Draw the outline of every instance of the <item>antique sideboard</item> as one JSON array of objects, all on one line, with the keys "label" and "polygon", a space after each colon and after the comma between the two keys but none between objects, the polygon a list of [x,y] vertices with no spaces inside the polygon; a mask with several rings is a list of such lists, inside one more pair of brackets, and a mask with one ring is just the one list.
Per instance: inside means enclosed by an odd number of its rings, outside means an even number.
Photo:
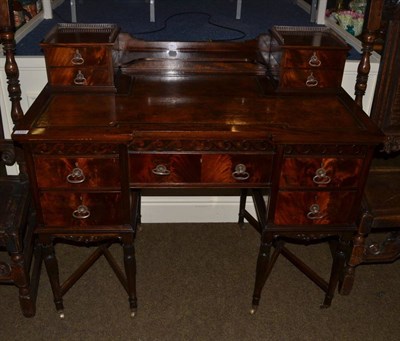
[{"label": "antique sideboard", "polygon": [[[278,27],[258,39],[240,42],[147,42],[135,39],[111,24],[61,24],[48,34],[42,44],[46,60],[49,82],[14,130],[13,140],[23,147],[37,213],[37,232],[44,249],[44,258],[55,297],[57,309],[63,310],[62,297],[71,284],[60,286],[54,247],[54,240],[65,239],[73,242],[94,243],[117,238],[124,246],[127,289],[133,314],[136,309],[136,299],[133,243],[136,225],[140,218],[140,191],[144,188],[158,188],[167,191],[172,188],[256,188],[265,191],[269,198],[265,213],[265,227],[278,236],[280,232],[307,239],[330,236],[350,239],[356,228],[355,222],[374,149],[385,137],[361,109],[340,86],[347,47],[327,29]],[[258,305],[259,291],[252,304]]]}]

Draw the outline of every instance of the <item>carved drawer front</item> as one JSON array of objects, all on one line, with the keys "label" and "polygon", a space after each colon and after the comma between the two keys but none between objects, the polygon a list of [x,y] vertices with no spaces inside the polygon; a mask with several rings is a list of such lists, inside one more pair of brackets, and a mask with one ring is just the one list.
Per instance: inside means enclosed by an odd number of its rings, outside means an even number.
[{"label": "carved drawer front", "polygon": [[123,216],[121,204],[121,193],[87,193],[65,192],[42,192],[40,195],[40,203],[43,215],[44,224],[47,226],[76,226],[80,227],[99,225],[114,225],[123,224]]},{"label": "carved drawer front", "polygon": [[121,185],[121,176],[119,158],[114,157],[104,158],[80,157],[52,157],[36,156],[35,161],[36,178],[39,188],[65,188],[69,189],[88,188],[105,188],[110,189],[115,188],[119,189]]},{"label": "carved drawer front", "polygon": [[91,47],[62,47],[46,48],[44,51],[47,67],[62,66],[80,66],[78,67],[95,66],[102,67],[106,66],[111,65],[111,58],[109,49],[103,46],[95,46]]},{"label": "carved drawer front", "polygon": [[311,89],[314,88],[335,88],[340,87],[342,79],[342,73],[335,70],[328,70],[330,69],[323,70],[301,69],[285,69],[281,71],[280,83],[280,87],[285,88]]},{"label": "carved drawer front", "polygon": [[207,154],[202,156],[201,175],[201,179],[202,183],[216,183],[221,184],[225,183],[242,185],[251,183],[265,185],[270,184],[272,169],[272,155],[253,155],[231,154]]},{"label": "carved drawer front", "polygon": [[85,68],[67,67],[63,68],[52,68],[48,69],[49,82],[51,85],[74,86],[108,86],[113,85],[113,73],[107,69],[95,68]]},{"label": "carved drawer front", "polygon": [[132,154],[130,157],[130,182],[134,184],[161,184],[159,183],[172,184],[199,183],[201,178],[201,154]]},{"label": "carved drawer front", "polygon": [[323,225],[328,224],[332,225],[341,224],[351,224],[355,218],[353,212],[354,203],[356,198],[356,192],[352,191],[280,191],[278,194],[276,210],[275,211],[274,224],[279,225]]},{"label": "carved drawer front", "polygon": [[363,164],[363,159],[345,158],[299,158],[285,158],[282,167],[279,184],[281,188],[301,187],[318,188],[324,187],[333,188],[343,187],[350,188],[357,188]]},{"label": "carved drawer front", "polygon": [[320,50],[316,49],[286,49],[284,53],[280,62],[284,67],[289,68],[301,68],[317,70],[331,69],[338,70],[343,70],[345,64],[346,58],[346,54],[341,51]]}]

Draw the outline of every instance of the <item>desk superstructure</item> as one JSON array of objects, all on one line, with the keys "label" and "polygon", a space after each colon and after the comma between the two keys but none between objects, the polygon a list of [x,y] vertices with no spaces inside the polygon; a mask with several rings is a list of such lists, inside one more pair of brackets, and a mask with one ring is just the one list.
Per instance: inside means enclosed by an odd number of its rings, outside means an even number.
[{"label": "desk superstructure", "polygon": [[[117,238],[121,239],[126,249],[126,268],[132,265],[134,224],[138,210],[131,207],[141,202],[135,199],[141,188],[152,187],[167,189],[175,187],[244,188],[265,189],[269,196],[268,207],[265,211],[265,228],[275,236],[283,232],[306,238],[317,236],[351,234],[355,229],[355,223],[374,148],[384,137],[362,110],[339,86],[341,66],[330,67],[328,72],[318,72],[329,59],[330,49],[337,61],[344,61],[345,48],[338,43],[338,48],[324,46],[326,32],[311,31],[296,33],[317,35],[314,48],[299,45],[300,55],[294,54],[292,45],[284,72],[285,85],[279,84],[280,78],[271,76],[269,66],[276,51],[271,51],[268,36],[244,42],[145,42],[116,31],[114,26],[104,25],[99,32],[110,32],[108,41],[96,41],[96,35],[79,32],[54,38],[54,31],[43,43],[49,78],[48,84],[16,128],[13,137],[24,149],[37,211],[37,232],[42,243],[48,247],[45,260],[53,288],[57,288],[57,270],[52,242],[57,238],[88,242]],[[134,274],[127,269],[130,298],[135,302]],[[297,73],[294,56],[313,61]],[[61,309],[62,290],[55,295]],[[315,77],[320,74],[327,78],[315,82]],[[67,33],[72,27],[61,26]],[[314,78],[310,86],[309,75]],[[253,302],[258,304],[259,294]],[[90,31],[94,27],[82,27]],[[297,80],[304,75],[304,81]]]}]

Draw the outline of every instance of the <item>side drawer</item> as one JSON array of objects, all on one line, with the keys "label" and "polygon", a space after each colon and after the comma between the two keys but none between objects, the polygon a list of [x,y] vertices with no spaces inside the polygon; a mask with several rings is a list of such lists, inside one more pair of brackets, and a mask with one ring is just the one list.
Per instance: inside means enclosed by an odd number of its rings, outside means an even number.
[{"label": "side drawer", "polygon": [[281,71],[280,82],[280,87],[283,88],[313,89],[328,88],[336,88],[341,86],[342,77],[342,73],[336,70],[330,69],[323,70],[301,69],[284,69]]},{"label": "side drawer", "polygon": [[202,156],[201,181],[203,183],[216,184],[221,184],[225,183],[230,184],[259,184],[266,185],[270,184],[272,171],[272,155],[252,155],[230,154],[207,154]]},{"label": "side drawer", "polygon": [[344,67],[347,56],[346,51],[338,51],[311,49],[289,49],[285,49],[285,50],[281,63],[282,67],[293,68],[307,68],[330,69],[334,69],[342,71]]},{"label": "side drawer", "polygon": [[284,159],[281,172],[279,184],[280,188],[296,188],[301,187],[318,188],[322,187],[335,188],[343,187],[354,188],[358,186],[359,179],[363,165],[363,159],[343,158],[311,158],[289,157]]},{"label": "side drawer", "polygon": [[81,227],[99,225],[116,225],[124,223],[121,202],[121,193],[87,193],[65,192],[42,192],[40,195],[40,203],[42,211],[44,224],[48,226],[58,227],[67,226]]},{"label": "side drawer", "polygon": [[120,188],[121,184],[121,176],[119,158],[115,157],[105,158],[81,157],[53,157],[35,156],[34,160],[37,183],[39,188],[65,188],[69,189],[86,188]]},{"label": "side drawer", "polygon": [[113,85],[113,72],[106,68],[88,68],[66,67],[55,67],[51,68],[48,68],[48,72],[49,82],[52,85],[77,86],[106,86]]},{"label": "side drawer", "polygon": [[355,218],[352,213],[356,210],[353,209],[356,197],[356,191],[279,191],[277,199],[277,203],[275,211],[274,224],[279,225],[326,225],[349,224],[353,223]]},{"label": "side drawer", "polygon": [[174,184],[199,183],[201,178],[201,154],[131,154],[129,160],[130,167],[129,174],[131,184]]},{"label": "side drawer", "polygon": [[92,47],[80,47],[76,48],[70,47],[61,47],[45,48],[44,51],[47,67],[59,66],[101,66],[110,65],[111,59],[109,49],[103,46],[94,46]]}]

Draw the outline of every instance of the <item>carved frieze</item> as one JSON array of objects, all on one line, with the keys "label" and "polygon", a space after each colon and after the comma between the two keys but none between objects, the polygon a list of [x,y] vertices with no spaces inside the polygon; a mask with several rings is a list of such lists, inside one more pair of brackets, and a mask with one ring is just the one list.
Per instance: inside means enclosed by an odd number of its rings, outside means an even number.
[{"label": "carved frieze", "polygon": [[365,156],[368,150],[369,146],[359,145],[348,145],[334,144],[330,145],[320,144],[304,144],[302,145],[286,145],[284,151],[285,155],[318,155],[322,156],[329,155],[338,155],[361,156]]},{"label": "carved frieze", "polygon": [[39,144],[35,144],[32,149],[34,154],[55,155],[95,155],[118,154],[119,152],[117,144],[95,143],[41,143]]},{"label": "carved frieze", "polygon": [[133,140],[129,146],[129,151],[192,151],[207,152],[211,151],[224,152],[249,152],[253,151],[262,152],[273,152],[274,148],[271,142],[267,140],[163,140],[160,139],[156,140]]}]

